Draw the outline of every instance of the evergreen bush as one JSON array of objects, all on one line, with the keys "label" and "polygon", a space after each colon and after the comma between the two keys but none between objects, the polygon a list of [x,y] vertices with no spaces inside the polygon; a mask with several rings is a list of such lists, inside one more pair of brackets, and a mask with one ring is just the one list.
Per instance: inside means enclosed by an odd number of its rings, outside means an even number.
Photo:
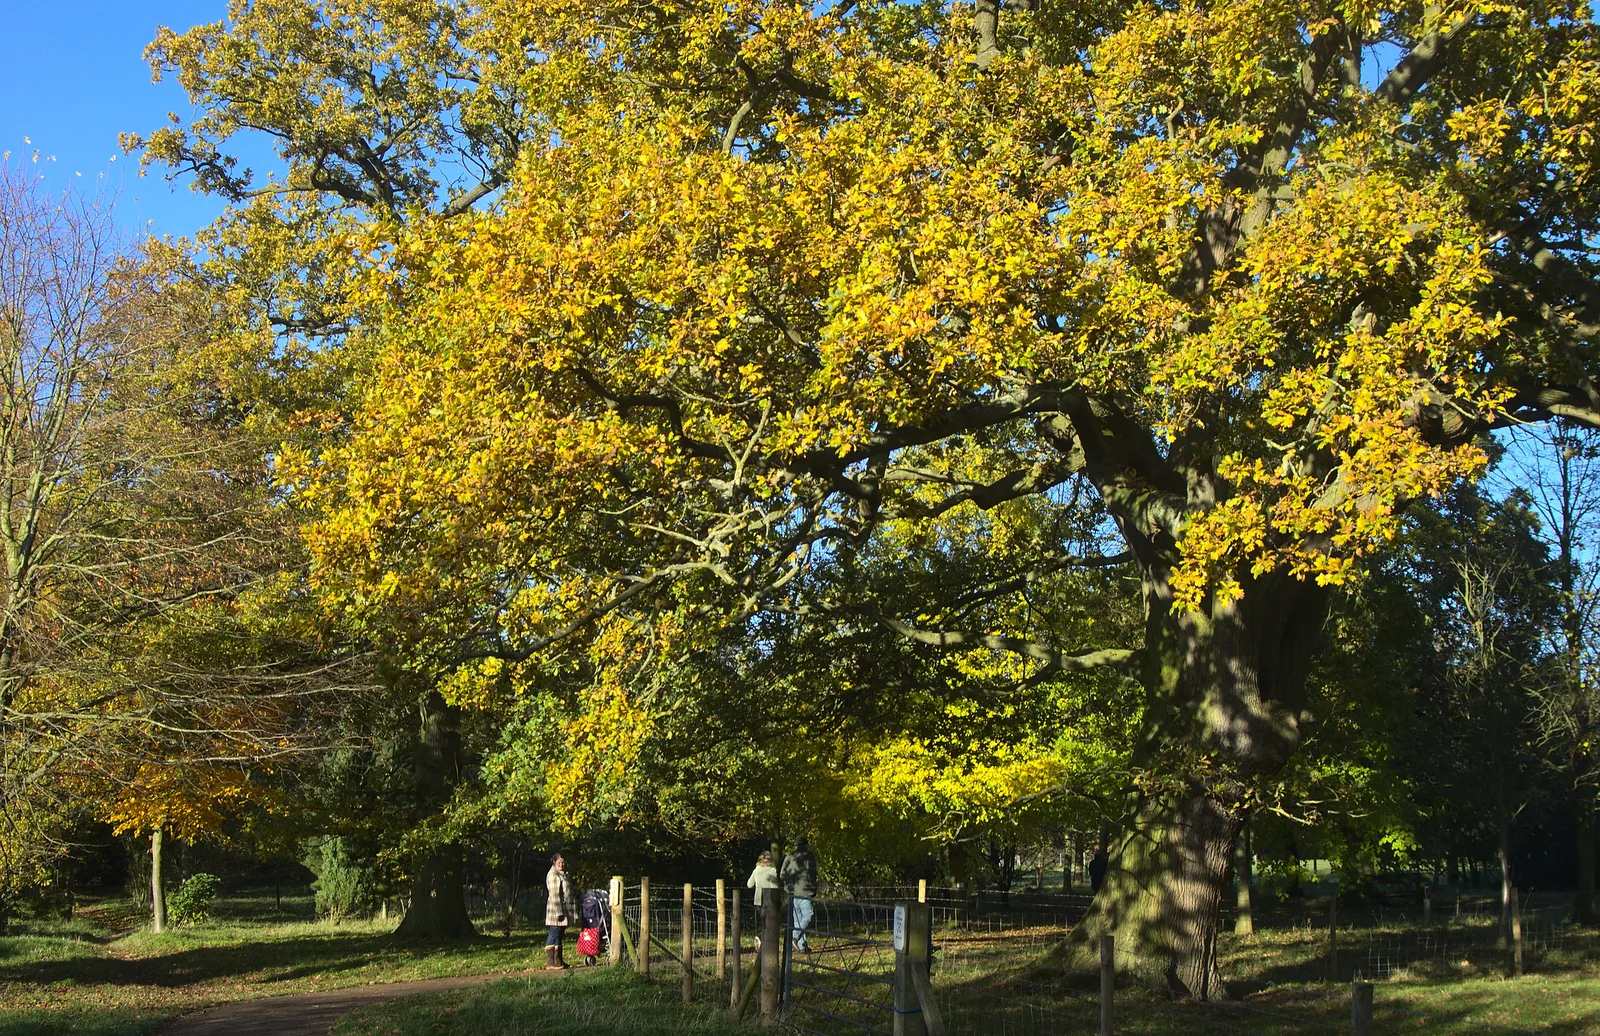
[{"label": "evergreen bush", "polygon": [[356,851],[348,840],[339,836],[323,836],[302,842],[302,863],[316,876],[312,884],[318,915],[336,923],[350,917],[371,912],[383,896],[384,888],[380,873],[369,857]]}]

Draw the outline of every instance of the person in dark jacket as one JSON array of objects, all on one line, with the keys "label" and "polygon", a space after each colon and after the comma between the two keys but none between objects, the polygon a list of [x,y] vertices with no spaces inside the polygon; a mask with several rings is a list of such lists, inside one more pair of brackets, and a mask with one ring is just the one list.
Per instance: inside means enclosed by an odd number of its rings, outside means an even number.
[{"label": "person in dark jacket", "polygon": [[1108,868],[1108,857],[1105,848],[1101,847],[1097,849],[1088,867],[1092,892],[1097,893],[1102,887]]},{"label": "person in dark jacket", "polygon": [[813,900],[817,894],[817,867],[815,858],[805,837],[799,837],[795,849],[785,857],[780,873],[781,880],[790,897],[792,925],[791,932],[795,947],[802,952],[810,953],[806,932],[814,916]]}]

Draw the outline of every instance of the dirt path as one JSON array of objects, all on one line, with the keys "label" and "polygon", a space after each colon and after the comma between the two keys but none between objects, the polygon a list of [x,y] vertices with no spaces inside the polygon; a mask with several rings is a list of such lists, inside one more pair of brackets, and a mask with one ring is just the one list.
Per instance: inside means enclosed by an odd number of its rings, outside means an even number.
[{"label": "dirt path", "polygon": [[226,1003],[179,1017],[157,1031],[160,1036],[325,1036],[340,1016],[370,1003],[479,985],[526,973],[514,972],[386,983]]}]

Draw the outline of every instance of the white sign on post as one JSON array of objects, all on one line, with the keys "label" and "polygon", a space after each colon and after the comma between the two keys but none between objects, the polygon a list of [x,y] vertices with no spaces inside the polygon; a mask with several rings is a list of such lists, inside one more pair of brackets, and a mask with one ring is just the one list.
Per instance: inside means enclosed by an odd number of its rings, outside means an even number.
[{"label": "white sign on post", "polygon": [[893,947],[896,952],[903,953],[906,949],[906,907],[898,904],[895,908],[893,927]]}]

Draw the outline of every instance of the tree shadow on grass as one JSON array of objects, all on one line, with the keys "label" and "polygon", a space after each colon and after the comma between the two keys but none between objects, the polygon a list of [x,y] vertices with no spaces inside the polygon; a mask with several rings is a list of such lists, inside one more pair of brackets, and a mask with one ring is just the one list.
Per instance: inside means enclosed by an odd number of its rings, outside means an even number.
[{"label": "tree shadow on grass", "polygon": [[194,946],[152,956],[133,958],[99,957],[21,962],[0,968],[0,981],[44,985],[62,982],[182,989],[233,980],[254,983],[280,983],[316,977],[349,978],[365,970],[372,981],[385,981],[385,973],[435,958],[465,957],[491,949],[507,955],[524,952],[530,961],[544,937],[535,935],[422,942],[397,939],[389,934],[364,936],[330,934],[219,946]]},{"label": "tree shadow on grass", "polygon": [[[1477,1032],[1485,1036],[1536,1031],[1564,1036],[1600,1032],[1600,1003],[1577,988],[1546,990],[1536,986],[1480,981],[1495,974],[1495,948],[1490,945],[1486,959],[1466,963],[1437,961],[1405,970],[1411,981],[1376,982],[1375,1031],[1402,1034]],[[1219,1002],[1168,1000],[1155,990],[1118,980],[1118,1018],[1132,1031],[1154,1033],[1244,1032],[1266,1036],[1299,1036],[1347,1029],[1350,1017],[1350,980],[1356,966],[1341,955],[1340,982],[1326,982],[1326,957],[1285,962],[1278,958],[1258,968],[1237,968],[1242,981],[1229,987],[1235,999]],[[1077,1013],[1089,1018],[1098,1002],[1098,974],[1067,970],[1053,953],[1007,960],[982,975],[935,978],[941,1004],[969,1012],[1003,1001],[1028,1001],[1065,1018]],[[1565,1008],[1550,1010],[1550,996],[1560,997]],[[1549,977],[1577,978],[1571,971]]]}]

